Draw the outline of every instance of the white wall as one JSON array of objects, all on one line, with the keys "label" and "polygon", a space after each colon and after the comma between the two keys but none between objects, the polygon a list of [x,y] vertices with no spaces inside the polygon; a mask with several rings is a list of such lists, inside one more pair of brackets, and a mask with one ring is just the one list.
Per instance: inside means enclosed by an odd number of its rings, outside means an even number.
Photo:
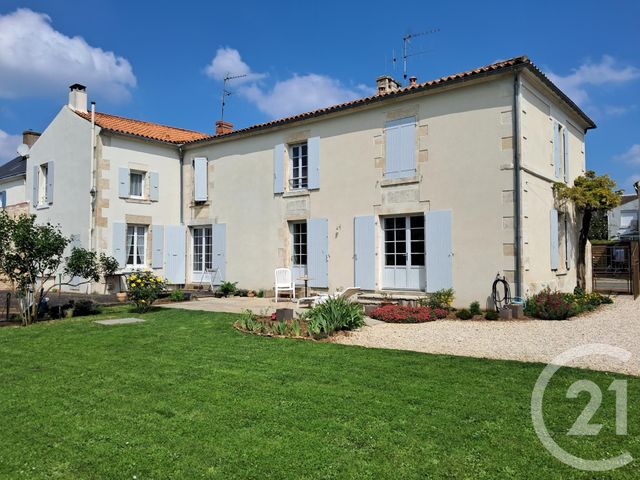
[{"label": "white wall", "polygon": [[0,191],[6,191],[6,206],[16,205],[27,201],[25,194],[25,177],[20,177],[18,178],[0,180]]}]

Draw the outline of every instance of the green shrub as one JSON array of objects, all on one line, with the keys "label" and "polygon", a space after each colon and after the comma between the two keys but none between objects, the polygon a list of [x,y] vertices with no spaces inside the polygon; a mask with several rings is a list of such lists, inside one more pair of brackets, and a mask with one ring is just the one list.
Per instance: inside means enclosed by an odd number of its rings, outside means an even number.
[{"label": "green shrub", "polygon": [[340,297],[330,297],[325,301],[317,305],[304,314],[307,321],[307,327],[310,335],[315,336],[322,334],[328,335],[339,330],[352,330],[360,327],[364,325],[364,313],[361,305]]},{"label": "green shrub", "polygon": [[163,280],[150,271],[144,271],[132,274],[127,279],[128,293],[128,297],[135,305],[137,310],[143,313],[149,310],[154,302],[165,290],[165,284]]},{"label": "green shrub", "polygon": [[185,300],[186,296],[182,290],[176,289],[177,290],[172,290],[169,295],[168,298],[171,302],[181,302]]},{"label": "green shrub", "polygon": [[79,300],[74,303],[72,316],[77,317],[95,315],[100,313],[100,309],[93,301],[89,300]]},{"label": "green shrub", "polygon": [[477,301],[475,301],[470,304],[469,310],[472,315],[480,315],[482,314],[480,306],[480,303]]},{"label": "green shrub", "polygon": [[234,292],[236,296],[245,297],[247,297],[249,291],[246,289],[238,289]]},{"label": "green shrub", "polygon": [[247,309],[242,312],[239,318],[236,322],[235,325],[242,329],[250,331],[254,331],[253,330],[257,317],[251,310]]},{"label": "green shrub", "polygon": [[462,320],[467,320],[471,319],[473,315],[471,313],[468,309],[461,309],[456,312],[456,317]]},{"label": "green shrub", "polygon": [[261,298],[263,298],[265,296],[265,292],[264,289],[260,289],[256,294],[256,297]]},{"label": "green shrub", "polygon": [[484,318],[487,320],[498,320],[499,318],[499,314],[494,310],[490,310],[485,313]]},{"label": "green shrub", "polygon": [[541,319],[554,320],[562,320],[575,315],[585,310],[584,306],[581,301],[576,301],[576,295],[569,293],[564,293],[557,291],[551,291],[548,287],[528,299],[525,309],[525,313],[530,316]]},{"label": "green shrub", "polygon": [[288,327],[287,322],[288,321],[282,320],[277,322],[276,326],[277,334],[282,336],[286,335]]},{"label": "green shrub", "polygon": [[237,288],[236,289],[237,282],[230,282],[226,281],[221,283],[221,284],[218,288],[218,292],[222,293],[224,296],[228,296],[233,294],[236,292]]},{"label": "green shrub", "polygon": [[298,319],[293,319],[290,324],[289,327],[289,333],[294,336],[299,337],[301,336],[302,330],[300,322]]},{"label": "green shrub", "polygon": [[442,289],[435,292],[431,294],[425,299],[419,299],[418,302],[420,306],[427,306],[433,309],[451,309],[451,306],[455,297],[453,288],[447,289]]}]

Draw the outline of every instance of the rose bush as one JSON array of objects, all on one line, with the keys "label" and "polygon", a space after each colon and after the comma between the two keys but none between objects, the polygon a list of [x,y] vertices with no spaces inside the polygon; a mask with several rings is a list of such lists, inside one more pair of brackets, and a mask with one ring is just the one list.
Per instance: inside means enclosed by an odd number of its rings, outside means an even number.
[{"label": "rose bush", "polygon": [[391,323],[419,323],[433,321],[437,319],[444,318],[448,315],[448,311],[444,309],[434,308],[423,306],[413,307],[397,305],[385,305],[375,309],[370,313],[371,318]]},{"label": "rose bush", "polygon": [[149,310],[154,302],[164,291],[166,286],[164,280],[149,271],[144,271],[131,274],[127,279],[128,295],[129,299],[135,304],[137,310],[143,313]]}]

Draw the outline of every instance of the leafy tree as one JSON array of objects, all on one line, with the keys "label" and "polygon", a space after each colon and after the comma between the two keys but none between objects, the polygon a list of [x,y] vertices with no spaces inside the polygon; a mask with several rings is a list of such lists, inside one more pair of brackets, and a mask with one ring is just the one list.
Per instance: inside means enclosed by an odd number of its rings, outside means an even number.
[{"label": "leafy tree", "polygon": [[588,238],[590,240],[608,240],[608,224],[607,211],[598,210],[593,212],[592,220]]},{"label": "leafy tree", "polygon": [[77,284],[97,281],[104,275],[113,274],[117,268],[117,260],[102,254],[98,258],[96,253],[80,248],[74,248],[66,260],[63,255],[71,240],[61,233],[60,228],[49,223],[36,225],[36,215],[23,215],[13,218],[3,211],[0,215],[0,275],[8,279],[17,293],[21,309],[22,321],[24,325],[32,323],[37,317],[39,303],[57,283],[51,279],[59,271],[71,277],[68,282],[62,282],[56,285],[70,285],[73,277],[83,277],[83,281]]},{"label": "leafy tree", "polygon": [[585,289],[586,285],[586,268],[585,264],[586,246],[590,231],[592,220],[595,213],[606,212],[620,204],[623,190],[615,190],[616,182],[607,175],[598,175],[590,169],[582,176],[575,179],[573,187],[559,182],[554,184],[554,191],[558,200],[571,202],[582,215],[581,227],[579,236],[578,247],[577,275],[578,287]]}]

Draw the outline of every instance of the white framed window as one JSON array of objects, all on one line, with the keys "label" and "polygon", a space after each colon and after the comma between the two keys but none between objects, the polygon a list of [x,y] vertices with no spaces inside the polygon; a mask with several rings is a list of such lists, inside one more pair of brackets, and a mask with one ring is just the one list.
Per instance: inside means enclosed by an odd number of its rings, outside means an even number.
[{"label": "white framed window", "polygon": [[129,183],[130,187],[129,196],[133,198],[143,198],[144,188],[145,172],[135,171],[131,170],[129,174]]},{"label": "white framed window", "polygon": [[307,142],[291,145],[289,150],[291,167],[290,170],[290,174],[289,185],[292,190],[303,189],[308,188],[308,146]]},{"label": "white framed window", "polygon": [[408,266],[425,266],[425,246],[424,223],[424,215],[417,215],[406,217],[384,217],[384,238],[385,266],[401,267]]},{"label": "white framed window", "polygon": [[638,212],[633,210],[626,210],[621,212],[620,223],[620,230],[624,230],[635,231],[638,227]]},{"label": "white framed window", "polygon": [[48,174],[48,164],[46,163],[41,165],[40,166],[38,172],[39,176],[38,183],[38,205],[47,205],[47,196]]},{"label": "white framed window", "polygon": [[145,266],[146,264],[146,250],[147,230],[147,226],[132,225],[127,226],[127,239],[126,237],[127,245],[127,267],[135,268]]},{"label": "white framed window", "polygon": [[307,267],[307,223],[303,221],[301,222],[291,222],[290,229],[291,227],[292,243],[292,264],[296,267]]},{"label": "white framed window", "polygon": [[212,230],[211,226],[205,227],[195,227],[192,232],[193,236],[193,261],[192,265],[193,271],[198,273],[207,271],[213,269],[213,253]]}]

